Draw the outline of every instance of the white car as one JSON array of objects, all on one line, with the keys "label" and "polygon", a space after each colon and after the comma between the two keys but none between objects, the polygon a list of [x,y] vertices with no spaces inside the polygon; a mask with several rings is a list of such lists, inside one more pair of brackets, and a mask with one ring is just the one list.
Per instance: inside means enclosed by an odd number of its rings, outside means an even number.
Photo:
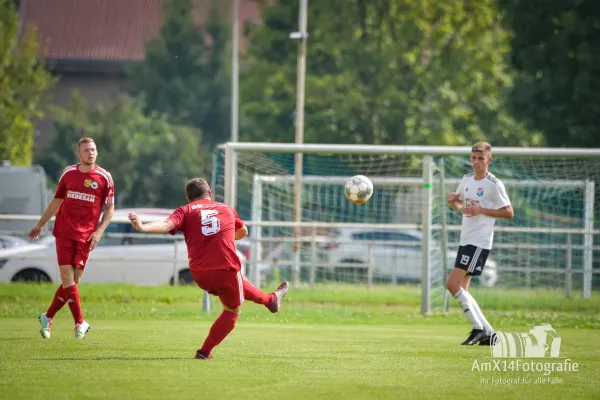
[{"label": "white car", "polygon": [[[330,234],[330,241],[327,245],[329,262],[334,267],[341,264],[362,264],[361,268],[365,268],[369,260],[369,242],[373,242],[371,252],[372,256],[373,278],[395,281],[421,281],[421,267],[422,254],[421,250],[422,234],[419,230],[367,229],[334,229]],[[493,287],[498,281],[497,265],[494,260],[488,258],[485,268],[479,280],[479,284],[486,287]],[[433,269],[436,264],[441,266],[441,249],[439,243],[434,243],[432,249]],[[450,271],[454,265],[457,251],[447,251],[447,266]]]},{"label": "white car", "polygon": [[[91,252],[83,278],[86,283],[121,283],[150,285],[173,284],[176,275],[180,283],[193,283],[188,266],[187,250],[182,236],[177,240],[169,235],[143,235],[136,232],[128,221],[127,216],[129,212],[136,212],[144,223],[158,220],[170,215],[171,210],[157,209],[117,209],[112,221],[107,228],[96,249]],[[60,282],[60,278],[53,236],[47,236],[38,242],[0,251],[0,281],[6,282],[15,281]],[[242,262],[242,273],[245,273],[246,258],[241,252],[236,251]],[[111,237],[110,234],[138,234],[133,237]]]},{"label": "white car", "polygon": [[26,245],[30,243],[25,239],[20,237],[9,235],[0,235],[0,250],[6,249],[13,248]]},{"label": "white car", "polygon": [[[293,237],[271,237],[263,239],[261,243],[262,247],[262,254],[261,259],[256,261],[260,269],[261,275],[270,271],[276,268],[283,269],[292,268],[295,262],[294,243]],[[316,263],[321,263],[325,261],[324,253],[325,245],[328,241],[328,236],[317,235],[315,236],[301,236],[300,240],[302,244],[300,252],[301,260],[302,265],[308,265],[313,261],[312,246],[313,240],[316,245],[315,249],[317,253],[314,255]],[[250,264],[253,262],[250,254],[252,247],[251,240],[247,238],[236,241],[237,248],[245,255],[249,265],[248,268],[250,271],[255,266]]]}]

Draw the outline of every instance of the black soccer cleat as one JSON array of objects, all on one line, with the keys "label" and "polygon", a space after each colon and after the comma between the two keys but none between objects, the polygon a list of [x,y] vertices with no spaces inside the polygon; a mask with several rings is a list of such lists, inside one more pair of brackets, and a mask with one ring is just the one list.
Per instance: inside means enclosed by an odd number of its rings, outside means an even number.
[{"label": "black soccer cleat", "polygon": [[487,336],[485,337],[479,341],[479,346],[490,346],[492,345],[491,340],[491,336]]},{"label": "black soccer cleat", "polygon": [[497,334],[494,332],[492,332],[492,333],[488,335],[478,343],[481,346],[490,346],[494,345],[494,338]]},{"label": "black soccer cleat", "polygon": [[211,354],[207,354],[204,352],[200,350],[197,350],[197,351],[194,358],[196,359],[209,360],[213,360],[215,357]]},{"label": "black soccer cleat", "polygon": [[485,330],[477,329],[473,329],[466,340],[460,345],[474,345],[489,336],[485,333]]}]

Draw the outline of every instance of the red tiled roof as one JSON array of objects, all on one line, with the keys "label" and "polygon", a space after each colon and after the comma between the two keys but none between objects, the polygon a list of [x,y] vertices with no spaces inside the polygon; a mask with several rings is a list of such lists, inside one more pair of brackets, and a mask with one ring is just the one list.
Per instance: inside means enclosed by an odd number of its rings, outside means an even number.
[{"label": "red tiled roof", "polygon": [[[157,37],[162,23],[161,16],[163,0],[21,0],[21,17],[24,24],[35,23],[44,44],[45,55],[46,59],[65,60],[139,61],[143,60],[147,41]],[[251,0],[239,0],[240,35],[243,35],[243,21],[259,19],[259,10]],[[199,21],[203,21],[210,7],[210,0],[196,0]]]}]

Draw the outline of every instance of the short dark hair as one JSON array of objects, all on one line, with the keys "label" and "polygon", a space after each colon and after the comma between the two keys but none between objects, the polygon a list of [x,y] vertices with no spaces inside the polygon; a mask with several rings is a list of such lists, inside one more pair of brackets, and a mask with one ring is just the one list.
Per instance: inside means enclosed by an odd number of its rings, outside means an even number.
[{"label": "short dark hair", "polygon": [[79,149],[80,145],[84,144],[93,143],[95,144],[94,140],[92,138],[88,137],[84,137],[80,139],[77,144],[77,149]]},{"label": "short dark hair", "polygon": [[209,196],[210,187],[207,181],[203,178],[194,178],[187,182],[185,189],[186,196],[189,201],[197,200]]},{"label": "short dark hair", "polygon": [[472,147],[472,152],[491,152],[491,146],[489,143],[485,142],[476,142]]}]

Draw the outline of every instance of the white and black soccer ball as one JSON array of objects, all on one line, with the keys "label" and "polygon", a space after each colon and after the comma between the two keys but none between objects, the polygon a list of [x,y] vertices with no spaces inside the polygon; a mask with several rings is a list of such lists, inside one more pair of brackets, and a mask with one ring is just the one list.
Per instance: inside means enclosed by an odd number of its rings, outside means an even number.
[{"label": "white and black soccer ball", "polygon": [[353,203],[358,204],[364,203],[370,199],[373,193],[373,185],[370,179],[365,176],[361,175],[356,175],[351,178],[346,182],[344,190],[346,198]]}]

